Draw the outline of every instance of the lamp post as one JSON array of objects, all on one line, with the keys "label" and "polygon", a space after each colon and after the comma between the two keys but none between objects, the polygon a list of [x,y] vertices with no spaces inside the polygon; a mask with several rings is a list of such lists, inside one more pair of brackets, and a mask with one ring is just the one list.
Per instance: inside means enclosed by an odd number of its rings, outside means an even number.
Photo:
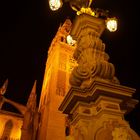
[{"label": "lamp post", "polygon": [[59,0],[49,0],[49,5],[51,10],[54,11],[55,11],[62,7],[64,1],[65,2],[69,2],[71,8],[75,11],[76,11],[76,14],[79,15],[83,13],[85,13],[98,18],[101,16],[103,16],[105,21],[106,27],[110,32],[113,32],[117,30],[117,19],[115,17],[111,18],[113,17],[109,18],[107,13],[108,12],[101,9],[98,9],[98,8],[94,10],[90,8],[91,4],[92,4],[92,0],[63,0],[65,1]]}]

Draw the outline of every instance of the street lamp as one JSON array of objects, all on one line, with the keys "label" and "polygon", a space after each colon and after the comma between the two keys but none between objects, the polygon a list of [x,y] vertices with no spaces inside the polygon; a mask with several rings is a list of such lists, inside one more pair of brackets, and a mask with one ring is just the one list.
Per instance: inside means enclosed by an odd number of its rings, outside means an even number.
[{"label": "street lamp", "polygon": [[117,29],[117,20],[114,16],[114,18],[107,18],[106,22],[106,26],[109,31],[111,32],[115,32]]},{"label": "street lamp", "polygon": [[49,0],[49,5],[51,10],[54,11],[55,11],[62,7],[63,3],[62,0]]},{"label": "street lamp", "polygon": [[61,9],[61,7],[63,3],[63,1],[65,2],[69,2],[70,5],[73,10],[79,11],[82,7],[86,8],[90,7],[90,6],[92,2],[92,0],[63,0],[64,1],[61,0],[49,0],[49,3],[51,10],[55,11],[53,10],[58,10],[60,7]]},{"label": "street lamp", "polygon": [[92,1],[93,0],[62,0],[64,1],[60,0],[49,0],[49,5],[51,10],[54,11],[55,11],[62,7],[63,3],[63,1],[65,2],[69,2],[71,8],[75,11],[76,11],[76,14],[79,15],[85,13],[98,18],[103,15],[104,19],[105,19],[106,27],[110,32],[115,32],[117,29],[117,19],[115,17],[111,18],[108,17],[107,11],[105,11],[101,9],[99,10],[100,9],[96,10],[96,9],[94,10],[90,8]]}]

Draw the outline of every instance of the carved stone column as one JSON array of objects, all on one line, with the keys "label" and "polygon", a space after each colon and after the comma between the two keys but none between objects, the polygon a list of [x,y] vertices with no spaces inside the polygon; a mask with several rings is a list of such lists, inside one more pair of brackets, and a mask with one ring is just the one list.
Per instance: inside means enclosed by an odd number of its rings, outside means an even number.
[{"label": "carved stone column", "polygon": [[82,14],[78,16],[77,16],[73,24],[73,27],[71,31],[71,35],[73,38],[73,39],[77,41],[77,47],[74,53],[74,57],[76,61],[77,59],[78,66],[74,68],[70,78],[70,83],[72,86],[76,86],[85,87],[91,83],[93,79],[97,78],[103,80],[107,81],[105,82],[110,82],[119,83],[116,77],[115,76],[115,69],[113,64],[108,62],[109,58],[108,54],[106,53],[105,52],[105,45],[100,38],[101,35],[105,28],[105,22],[103,19],[97,18],[87,14]]},{"label": "carved stone column", "polygon": [[72,28],[71,35],[73,39],[77,40],[77,47],[74,54],[74,58],[77,60],[78,66],[74,68],[70,78],[71,87],[60,106],[59,110],[68,115],[71,116],[70,124],[73,129],[73,136],[75,140],[140,140],[139,136],[130,128],[129,123],[124,120],[124,114],[130,112],[135,106],[139,101],[132,99],[132,96],[135,91],[135,89],[120,85],[120,84],[115,75],[115,70],[114,65],[108,62],[109,56],[105,52],[105,44],[101,41],[100,37],[105,28],[104,20],[89,15],[83,14],[79,16],[77,16]]}]

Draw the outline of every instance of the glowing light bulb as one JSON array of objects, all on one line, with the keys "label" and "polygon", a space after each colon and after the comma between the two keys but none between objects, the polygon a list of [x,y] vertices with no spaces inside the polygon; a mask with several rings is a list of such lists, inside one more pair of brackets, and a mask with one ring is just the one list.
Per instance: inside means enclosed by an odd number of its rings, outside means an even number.
[{"label": "glowing light bulb", "polygon": [[62,0],[49,0],[49,5],[51,10],[54,11],[59,10],[57,9],[61,8],[63,3],[62,4]]},{"label": "glowing light bulb", "polygon": [[74,40],[73,39],[69,34],[67,37],[67,42],[68,44],[73,46],[74,44],[75,46],[76,41]]},{"label": "glowing light bulb", "polygon": [[108,18],[106,21],[106,25],[108,30],[111,32],[115,32],[117,29],[117,19],[115,18]]}]

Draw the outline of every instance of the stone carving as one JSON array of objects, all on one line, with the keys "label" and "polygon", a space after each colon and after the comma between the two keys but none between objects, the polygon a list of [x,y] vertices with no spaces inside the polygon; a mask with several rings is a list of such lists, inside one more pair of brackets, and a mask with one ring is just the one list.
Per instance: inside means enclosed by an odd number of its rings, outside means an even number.
[{"label": "stone carving", "polygon": [[70,73],[73,69],[77,64],[77,63],[73,57],[71,56],[69,56],[69,71]]},{"label": "stone carving", "polygon": [[57,84],[56,93],[57,95],[61,96],[65,96],[66,88],[66,82],[65,84],[66,78],[66,72],[61,70],[58,70]]},{"label": "stone carving", "polygon": [[78,66],[73,69],[70,79],[70,84],[74,86],[80,86],[87,82],[96,77],[102,79],[113,82],[118,83],[119,83],[118,81],[115,77],[115,69],[113,64],[108,62],[109,57],[108,54],[105,53],[105,45],[99,37],[98,37],[93,33],[85,33],[80,39],[78,42],[77,48],[76,48],[74,53],[74,57],[78,64]]},{"label": "stone carving", "polygon": [[77,139],[80,140],[87,140],[88,138],[88,130],[87,126],[84,126],[84,124],[80,124],[76,126],[74,130],[74,138],[77,140]]},{"label": "stone carving", "polygon": [[127,122],[123,120],[118,120],[110,119],[107,121],[103,122],[103,125],[97,129],[96,133],[95,134],[93,139],[98,140],[140,140],[139,136],[132,130]]},{"label": "stone carving", "polygon": [[66,19],[65,23],[61,26],[60,24],[60,26],[57,33],[55,38],[56,38],[57,41],[66,43],[66,38],[68,35],[71,29],[71,27],[72,23],[71,23],[70,19]]},{"label": "stone carving", "polygon": [[132,140],[132,137],[131,136],[126,129],[122,127],[117,127],[119,128],[116,127],[112,132],[113,140]]},{"label": "stone carving", "polygon": [[87,0],[89,1],[85,0],[66,0],[70,2],[70,5],[73,10],[78,11],[83,7],[87,8],[90,7],[90,6],[92,2],[92,0]]}]

